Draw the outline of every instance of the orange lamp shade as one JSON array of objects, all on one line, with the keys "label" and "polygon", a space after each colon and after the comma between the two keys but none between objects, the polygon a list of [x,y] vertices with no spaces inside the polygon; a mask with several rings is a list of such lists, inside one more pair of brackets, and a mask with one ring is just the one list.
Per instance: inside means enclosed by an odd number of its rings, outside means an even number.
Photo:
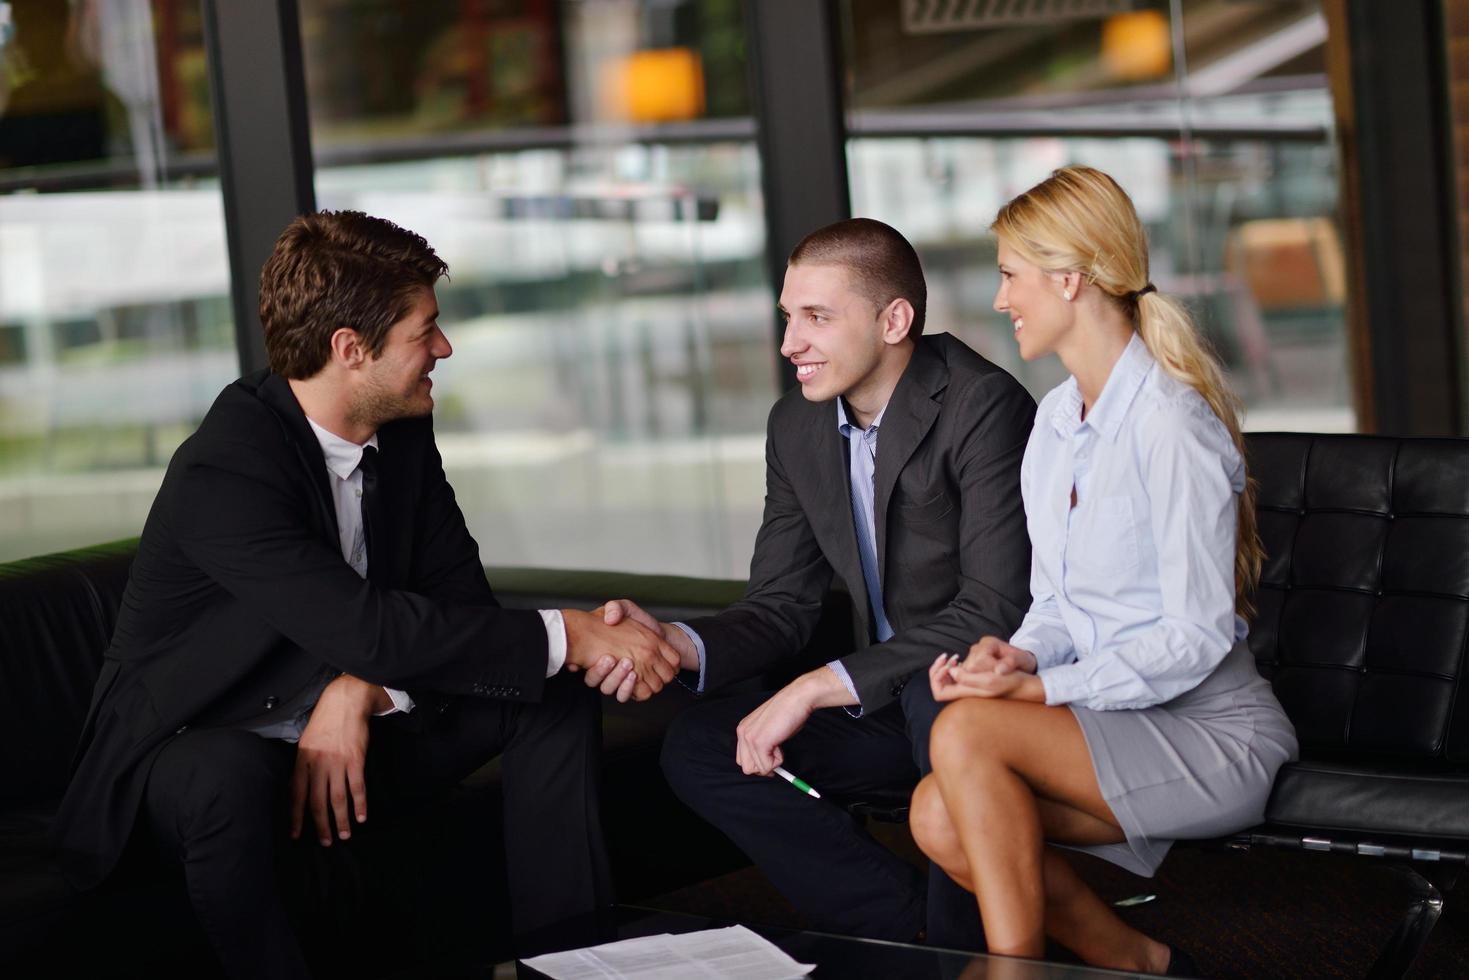
[{"label": "orange lamp shade", "polygon": [[1168,20],[1159,10],[1142,10],[1114,15],[1104,21],[1101,40],[1101,57],[1103,64],[1111,76],[1127,80],[1143,80],[1167,75],[1171,68],[1171,41]]},{"label": "orange lamp shade", "polygon": [[654,123],[693,119],[703,115],[705,106],[702,64],[697,52],[687,47],[638,51],[608,64],[604,76],[604,106],[610,115],[636,122]]}]

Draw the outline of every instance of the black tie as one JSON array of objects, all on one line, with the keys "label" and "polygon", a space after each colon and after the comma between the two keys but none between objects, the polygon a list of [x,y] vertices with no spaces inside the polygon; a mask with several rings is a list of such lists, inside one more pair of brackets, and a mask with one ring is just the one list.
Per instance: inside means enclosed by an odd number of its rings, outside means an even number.
[{"label": "black tie", "polygon": [[363,527],[363,537],[368,565],[368,580],[381,583],[386,577],[386,549],[380,557],[381,561],[375,560],[373,543],[375,526],[380,530],[385,530],[380,521],[378,493],[377,457],[378,451],[374,446],[365,446],[358,468],[362,475],[361,515]]}]

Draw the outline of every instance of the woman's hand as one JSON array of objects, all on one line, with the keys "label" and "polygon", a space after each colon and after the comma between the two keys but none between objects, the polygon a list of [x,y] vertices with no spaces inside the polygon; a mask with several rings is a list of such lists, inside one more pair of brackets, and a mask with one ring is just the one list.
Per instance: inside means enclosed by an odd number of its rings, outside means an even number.
[{"label": "woman's hand", "polygon": [[963,664],[963,669],[974,673],[991,672],[1002,675],[1020,672],[1035,674],[1038,663],[1033,653],[1014,646],[994,636],[986,636],[972,646]]},{"label": "woman's hand", "polygon": [[1044,686],[1036,675],[1023,670],[1008,668],[1003,673],[985,666],[978,670],[970,670],[967,663],[960,665],[957,654],[941,654],[929,669],[931,690],[936,701],[945,702],[967,697],[998,698],[1044,702],[1045,698]]}]

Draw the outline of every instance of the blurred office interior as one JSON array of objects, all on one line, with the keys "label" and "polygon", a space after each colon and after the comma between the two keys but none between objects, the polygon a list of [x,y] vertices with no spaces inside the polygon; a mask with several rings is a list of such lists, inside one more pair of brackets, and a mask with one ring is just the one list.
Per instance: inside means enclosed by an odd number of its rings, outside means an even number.
[{"label": "blurred office interior", "polygon": [[779,360],[775,296],[784,255],[802,232],[850,213],[889,221],[919,247],[931,286],[929,332],[952,332],[1017,375],[1037,396],[1062,379],[1059,363],[1020,363],[1005,319],[989,308],[998,282],[989,220],[1006,199],[1068,162],[1103,167],[1131,192],[1150,231],[1154,282],[1188,300],[1227,365],[1252,429],[1463,434],[1466,422],[1459,171],[1465,20],[1463,0],[1044,0],[1007,4],[930,4],[865,0],[0,0],[0,560],[137,535],[170,456],[230,379],[264,364],[254,307],[259,265],[288,216],[303,208],[355,208],[389,218],[426,236],[452,268],[437,292],[455,354],[436,370],[436,428],[448,471],[487,563],[744,578],[762,505],[764,416],[789,379]]}]

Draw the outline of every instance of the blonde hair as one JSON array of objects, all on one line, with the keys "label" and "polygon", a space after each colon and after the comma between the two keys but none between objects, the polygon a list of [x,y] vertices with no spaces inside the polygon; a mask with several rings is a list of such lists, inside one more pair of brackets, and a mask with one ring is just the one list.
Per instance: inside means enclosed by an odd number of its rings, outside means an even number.
[{"label": "blonde hair", "polygon": [[[1045,180],[1002,207],[990,229],[1028,261],[1049,272],[1078,272],[1113,300],[1129,315],[1150,354],[1170,376],[1196,389],[1226,428],[1243,458],[1244,445],[1239,423],[1240,402],[1225,380],[1221,366],[1197,330],[1187,310],[1176,300],[1149,288],[1147,236],[1130,198],[1109,175],[1089,167],[1071,166],[1056,171]],[[1250,597],[1258,583],[1264,552],[1257,530],[1255,510],[1256,482],[1249,477],[1239,500],[1235,562],[1236,610],[1248,619],[1255,612]]]}]

